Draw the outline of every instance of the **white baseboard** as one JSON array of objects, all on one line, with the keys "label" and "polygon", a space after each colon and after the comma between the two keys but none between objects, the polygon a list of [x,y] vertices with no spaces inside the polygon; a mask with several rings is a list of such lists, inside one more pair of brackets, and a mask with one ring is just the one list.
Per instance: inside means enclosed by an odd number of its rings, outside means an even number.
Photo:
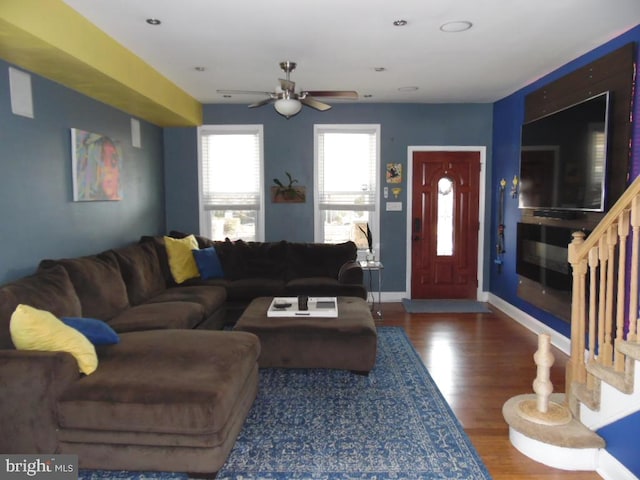
[{"label": "white baseboard", "polygon": [[[408,298],[407,292],[382,292],[381,299],[383,303],[388,303],[401,302],[403,298]],[[378,292],[374,291],[369,293],[371,297],[371,293],[375,294],[376,302],[378,298]]]},{"label": "white baseboard", "polygon": [[497,296],[489,292],[488,297],[488,302],[534,333],[538,334],[545,333],[550,335],[552,344],[566,354],[570,356],[570,339],[549,327],[540,321]]},{"label": "white baseboard", "polygon": [[639,478],[630,471],[609,453],[605,450],[600,450],[598,460],[598,467],[596,471],[604,480],[639,480]]},{"label": "white baseboard", "polygon": [[[382,303],[401,302],[403,298],[410,298],[410,293],[406,292],[382,292],[381,297]],[[478,296],[477,300],[481,302],[489,302],[489,292],[478,292]],[[377,302],[378,296],[378,291],[369,292],[369,295],[374,294]]]}]

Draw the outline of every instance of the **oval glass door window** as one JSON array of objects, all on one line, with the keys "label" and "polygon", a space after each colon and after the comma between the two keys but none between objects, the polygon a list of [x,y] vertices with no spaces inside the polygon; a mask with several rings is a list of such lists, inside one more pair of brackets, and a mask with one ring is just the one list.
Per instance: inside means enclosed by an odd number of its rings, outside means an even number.
[{"label": "oval glass door window", "polygon": [[453,228],[454,224],[453,211],[453,201],[454,197],[453,186],[453,181],[447,177],[443,177],[438,182],[437,222],[437,243],[436,252],[438,256],[449,256],[453,255]]}]

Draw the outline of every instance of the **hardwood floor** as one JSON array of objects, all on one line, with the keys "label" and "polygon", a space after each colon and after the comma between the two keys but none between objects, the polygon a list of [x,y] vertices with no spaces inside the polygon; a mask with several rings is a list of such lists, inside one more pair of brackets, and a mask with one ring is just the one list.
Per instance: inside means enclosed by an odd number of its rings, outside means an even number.
[{"label": "hardwood floor", "polygon": [[[502,405],[513,396],[532,392],[532,384],[537,370],[532,356],[537,349],[537,336],[501,312],[490,306],[494,313],[486,314],[407,314],[400,303],[386,303],[382,305],[383,318],[378,325],[403,327],[433,378],[472,441],[492,476],[496,480],[528,479],[597,480],[602,478],[594,472],[572,472],[551,468],[529,459],[514,448],[508,439],[508,427],[502,416]],[[564,392],[564,374],[567,356],[554,347],[555,363],[552,368],[551,377],[555,392]]]}]

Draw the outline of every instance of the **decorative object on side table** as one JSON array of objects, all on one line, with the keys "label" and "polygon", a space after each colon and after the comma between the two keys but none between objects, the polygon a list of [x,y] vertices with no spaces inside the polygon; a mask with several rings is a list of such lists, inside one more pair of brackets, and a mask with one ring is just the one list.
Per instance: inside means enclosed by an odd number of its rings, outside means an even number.
[{"label": "decorative object on side table", "polygon": [[366,231],[361,224],[356,225],[367,241],[368,248],[367,261],[374,261],[375,259],[373,248],[373,242],[372,233],[369,227],[368,223],[366,223]]},{"label": "decorative object on side table", "polygon": [[293,178],[289,172],[284,172],[288,178],[288,184],[286,185],[275,177],[273,180],[276,185],[271,187],[271,197],[273,203],[304,203],[306,200],[306,187],[302,186],[294,186],[295,183],[299,183],[297,179]]}]

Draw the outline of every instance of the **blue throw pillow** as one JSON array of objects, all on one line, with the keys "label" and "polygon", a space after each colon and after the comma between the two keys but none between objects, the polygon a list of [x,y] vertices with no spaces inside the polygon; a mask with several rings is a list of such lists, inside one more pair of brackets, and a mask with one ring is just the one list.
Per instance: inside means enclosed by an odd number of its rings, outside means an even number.
[{"label": "blue throw pillow", "polygon": [[119,337],[115,331],[106,323],[100,320],[91,318],[71,317],[62,317],[61,321],[65,324],[77,330],[85,336],[93,345],[106,345],[119,343]]},{"label": "blue throw pillow", "polygon": [[225,276],[215,248],[213,246],[201,249],[192,250],[194,258],[202,279],[222,278]]}]

